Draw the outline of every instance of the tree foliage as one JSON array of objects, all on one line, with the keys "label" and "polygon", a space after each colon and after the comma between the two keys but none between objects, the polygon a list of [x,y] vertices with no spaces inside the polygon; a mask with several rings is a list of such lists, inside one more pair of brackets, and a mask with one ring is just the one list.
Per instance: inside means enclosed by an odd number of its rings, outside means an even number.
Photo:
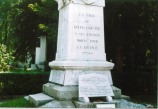
[{"label": "tree foliage", "polygon": [[11,65],[12,60],[13,62],[14,56],[13,58],[12,53],[8,53],[7,51],[7,47],[3,44],[0,44],[0,71],[8,71],[10,68],[9,62]]},{"label": "tree foliage", "polygon": [[[19,57],[19,59],[25,61],[26,57],[26,56],[29,52],[30,53],[33,58],[35,54],[35,47],[38,47],[39,45],[39,38],[42,34],[43,35],[47,36],[47,45],[49,49],[47,54],[55,54],[51,52],[55,52],[56,48],[57,27],[58,19],[57,4],[55,1],[51,0],[22,0],[24,1],[17,5],[15,7],[14,13],[18,13],[17,15],[13,16],[13,19],[15,19],[14,23],[15,27],[15,34],[17,41],[16,45],[15,43],[16,51],[16,57]],[[52,56],[48,55],[48,60],[52,60],[54,56]]]}]

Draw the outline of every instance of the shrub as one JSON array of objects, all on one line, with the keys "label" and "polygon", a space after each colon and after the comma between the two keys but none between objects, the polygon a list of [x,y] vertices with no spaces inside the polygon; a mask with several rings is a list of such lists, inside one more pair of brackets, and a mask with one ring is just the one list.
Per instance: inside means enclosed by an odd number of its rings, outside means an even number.
[{"label": "shrub", "polygon": [[37,74],[33,73],[35,74],[27,74],[11,73],[1,73],[0,76],[0,96],[4,96],[19,95],[25,95],[38,93],[42,92],[42,88],[43,84],[47,83],[49,78],[49,73]]},{"label": "shrub", "polygon": [[14,57],[13,58],[12,53],[7,52],[7,48],[4,44],[0,44],[0,71],[7,71],[11,68],[10,67],[9,63],[13,61]]}]

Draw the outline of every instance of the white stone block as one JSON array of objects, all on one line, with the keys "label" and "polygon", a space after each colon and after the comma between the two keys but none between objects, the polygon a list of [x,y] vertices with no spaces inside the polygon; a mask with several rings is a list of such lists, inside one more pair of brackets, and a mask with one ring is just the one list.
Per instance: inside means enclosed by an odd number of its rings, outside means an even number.
[{"label": "white stone block", "polygon": [[48,84],[44,84],[43,87],[43,92],[44,92],[50,96],[52,96],[54,98],[61,100],[70,100],[74,98],[77,98],[78,96],[78,87],[76,86],[63,86],[50,83],[46,83]]},{"label": "white stone block", "polygon": [[35,105],[35,106],[39,106],[43,104],[47,103],[55,99],[45,94],[41,93],[38,94],[30,95],[29,96],[29,101]]}]

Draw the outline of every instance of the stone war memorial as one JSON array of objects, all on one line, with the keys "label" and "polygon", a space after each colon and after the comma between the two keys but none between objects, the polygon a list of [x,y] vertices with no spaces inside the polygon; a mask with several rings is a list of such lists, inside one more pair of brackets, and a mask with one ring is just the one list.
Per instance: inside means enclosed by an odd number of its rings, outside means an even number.
[{"label": "stone war memorial", "polygon": [[43,108],[47,107],[56,108],[120,108],[119,101],[121,99],[130,99],[129,97],[121,94],[121,89],[115,87],[113,84],[112,78],[110,70],[112,70],[114,66],[114,63],[107,62],[106,58],[104,36],[104,28],[103,9],[105,6],[105,0],[56,0],[58,3],[59,17],[57,51],[55,60],[49,63],[50,68],[51,66],[51,71],[49,79],[49,82],[43,85],[43,92],[38,94],[33,95],[29,95],[28,99],[38,107],[43,107]]}]

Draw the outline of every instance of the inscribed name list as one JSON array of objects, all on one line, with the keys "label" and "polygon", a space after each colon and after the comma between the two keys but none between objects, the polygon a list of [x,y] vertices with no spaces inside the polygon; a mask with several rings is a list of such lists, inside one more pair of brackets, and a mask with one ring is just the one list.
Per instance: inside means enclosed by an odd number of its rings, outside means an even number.
[{"label": "inscribed name list", "polygon": [[85,75],[80,75],[79,78],[79,97],[97,97],[110,96],[114,96],[113,90],[112,89],[109,83],[108,79],[105,75],[95,74],[83,74]]}]

